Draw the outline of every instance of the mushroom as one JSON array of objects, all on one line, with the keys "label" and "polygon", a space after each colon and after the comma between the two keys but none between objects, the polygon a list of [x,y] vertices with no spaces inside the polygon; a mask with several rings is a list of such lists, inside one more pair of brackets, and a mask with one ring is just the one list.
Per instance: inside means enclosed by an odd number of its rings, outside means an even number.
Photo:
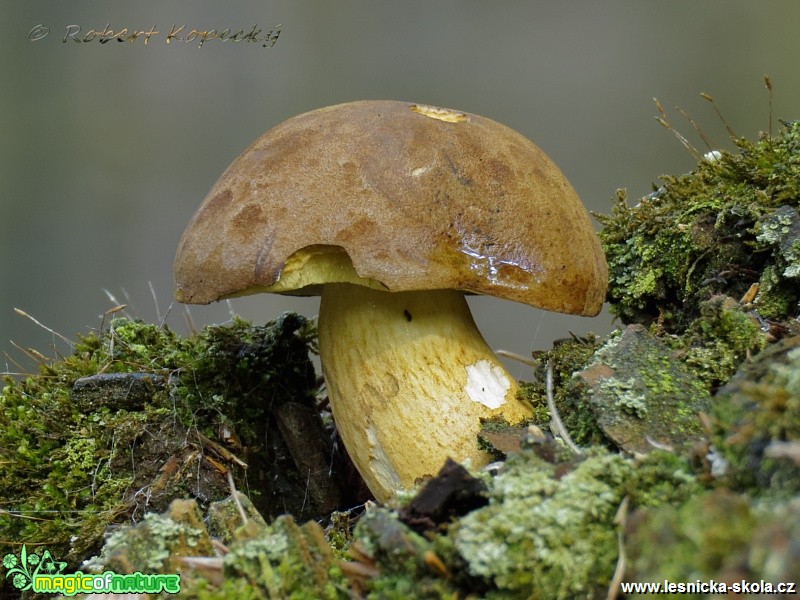
[{"label": "mushroom", "polygon": [[600,312],[607,284],[607,265],[587,212],[563,174],[537,146],[518,133],[494,121],[473,114],[398,101],[359,101],[323,108],[291,118],[262,135],[227,168],[194,215],[180,241],[174,265],[177,300],[197,304],[262,292],[321,296],[318,325],[320,357],[335,423],[348,453],[375,497],[382,502],[440,469],[448,457],[480,466],[490,459],[475,441],[483,420],[501,417],[514,424],[532,416],[531,407],[517,397],[517,385],[485,342],[471,316],[464,293],[488,294],[549,310],[590,316]]}]

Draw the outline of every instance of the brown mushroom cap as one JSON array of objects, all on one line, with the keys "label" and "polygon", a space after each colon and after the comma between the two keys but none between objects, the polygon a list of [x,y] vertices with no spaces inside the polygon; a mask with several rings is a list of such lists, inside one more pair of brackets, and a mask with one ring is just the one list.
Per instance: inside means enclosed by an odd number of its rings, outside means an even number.
[{"label": "brown mushroom cap", "polygon": [[600,312],[608,280],[604,256],[585,208],[560,170],[535,144],[506,126],[476,115],[396,101],[359,101],[316,110],[290,119],[260,136],[221,176],[191,220],[179,244],[174,268],[178,301],[203,304],[227,297],[266,291],[301,294],[319,293],[315,282],[293,290],[275,286],[294,254],[312,247],[343,250],[359,277],[390,291],[454,289],[506,298],[549,310],[587,315]]}]

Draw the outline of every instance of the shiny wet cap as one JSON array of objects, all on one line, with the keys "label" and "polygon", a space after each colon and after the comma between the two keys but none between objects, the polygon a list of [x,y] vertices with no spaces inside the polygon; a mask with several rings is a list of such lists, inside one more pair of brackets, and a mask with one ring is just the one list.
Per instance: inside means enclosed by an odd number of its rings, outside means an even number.
[{"label": "shiny wet cap", "polygon": [[600,312],[608,282],[605,258],[585,208],[559,168],[531,141],[504,125],[473,114],[398,101],[359,101],[323,108],[293,117],[263,134],[223,173],[191,220],[180,241],[174,265],[178,301],[203,304],[224,298],[266,291],[300,294],[318,293],[319,285],[302,285],[294,290],[278,285],[288,262],[312,248],[348,256],[359,279],[390,291],[454,289],[500,297],[559,312],[592,315]]}]

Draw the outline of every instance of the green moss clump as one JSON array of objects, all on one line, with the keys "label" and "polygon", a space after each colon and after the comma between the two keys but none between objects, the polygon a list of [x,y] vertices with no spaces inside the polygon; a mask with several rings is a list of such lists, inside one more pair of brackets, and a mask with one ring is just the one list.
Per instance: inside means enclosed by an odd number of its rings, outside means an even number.
[{"label": "green moss clump", "polygon": [[[654,582],[672,581],[677,582],[691,582],[716,578],[723,573],[733,571],[740,561],[737,550],[745,547],[753,532],[756,522],[746,498],[723,492],[712,492],[691,499],[682,506],[665,506],[640,512],[632,516],[626,534],[626,549],[630,565],[628,580]],[[706,596],[698,595],[688,597],[699,598]]]},{"label": "green moss clump", "polygon": [[[309,355],[315,340],[313,328],[299,315],[288,314],[261,328],[236,319],[230,325],[207,328],[198,335],[184,340],[166,328],[127,319],[115,319],[105,331],[80,338],[69,356],[40,366],[38,373],[17,380],[6,376],[0,397],[0,464],[0,552],[13,554],[24,543],[30,546],[42,545],[73,567],[100,547],[103,533],[110,524],[140,519],[145,511],[164,511],[174,497],[196,497],[205,504],[230,494],[224,468],[231,469],[239,486],[250,491],[263,515],[274,516],[288,510],[309,516],[331,512],[339,498],[336,486],[324,487],[337,476],[330,474],[329,433],[325,432],[316,405],[317,382]],[[114,389],[94,386],[87,400],[74,384],[83,378],[127,373],[140,391],[135,403],[118,402],[126,379],[113,378]],[[321,440],[320,453],[311,458],[293,453],[298,445],[291,440]],[[299,421],[309,425],[299,433],[284,425]],[[314,485],[307,484],[314,459],[322,464],[314,467]],[[239,466],[242,461],[249,464],[246,472]]]},{"label": "green moss clump", "polygon": [[263,326],[256,326],[237,318],[227,325],[206,327],[190,346],[185,355],[181,377],[186,384],[177,391],[186,402],[186,407],[207,424],[204,433],[214,434],[213,427],[223,425],[222,416],[235,413],[240,419],[235,433],[247,444],[264,433],[258,428],[273,407],[289,401],[312,403],[316,389],[315,373],[308,356],[311,346],[316,344],[316,331],[306,319],[294,313],[286,313],[276,321]]},{"label": "green moss clump", "polygon": [[630,500],[632,506],[639,507],[653,507],[667,504],[676,506],[701,493],[703,489],[687,459],[668,451],[656,450],[636,460],[635,467],[623,484],[624,493]]},{"label": "green moss clump", "polygon": [[0,400],[0,503],[9,510],[0,514],[0,536],[3,551],[13,552],[16,548],[6,545],[13,540],[30,544],[46,544],[53,554],[74,561],[96,546],[106,526],[128,510],[125,493],[135,479],[130,467],[132,450],[145,429],[156,428],[169,411],[167,394],[162,390],[155,392],[152,402],[142,412],[112,411],[106,406],[91,412],[82,412],[71,399],[71,386],[78,378],[101,372],[130,372],[145,368],[154,373],[162,373],[178,366],[174,359],[182,350],[182,343],[170,330],[118,319],[102,337],[91,335],[78,340],[71,355],[62,360],[41,366],[38,373],[19,380],[6,377]]},{"label": "green moss clump", "polygon": [[[721,489],[696,496],[679,506],[662,506],[637,512],[630,516],[624,542],[628,559],[627,581],[664,583],[664,581],[693,583],[714,581],[729,586],[743,581],[776,585],[780,582],[795,581],[800,577],[800,554],[796,547],[796,540],[800,539],[800,505],[796,499],[782,504],[756,503],[750,498]],[[711,596],[699,591],[684,596],[697,599]],[[713,597],[740,596],[728,587],[728,593]],[[743,593],[741,597],[762,597],[758,594]],[[637,595],[636,597],[659,597],[655,595]]]},{"label": "green moss clump", "polygon": [[721,152],[718,158],[702,160],[688,175],[663,177],[663,185],[633,206],[628,205],[624,192],[618,193],[611,215],[597,215],[604,228],[599,234],[608,260],[610,275],[608,297],[612,310],[625,323],[656,323],[668,332],[679,333],[700,316],[699,306],[717,293],[740,299],[754,282],[762,285],[753,305],[767,318],[784,321],[796,314],[800,291],[797,265],[799,232],[797,210],[800,205],[800,122],[786,123],[779,138],[763,137],[755,142],[735,138],[739,153]]},{"label": "green moss clump", "polygon": [[791,454],[781,454],[780,448],[791,444],[800,445],[800,337],[787,338],[765,350],[754,360],[743,365],[735,377],[719,391],[714,400],[712,415],[714,423],[714,444],[716,449],[727,462],[727,468],[721,478],[723,483],[734,489],[761,496],[791,497],[800,493],[800,466]]},{"label": "green moss clump", "polygon": [[754,316],[745,312],[739,303],[728,297],[717,296],[701,304],[700,309],[701,315],[691,323],[686,332],[673,346],[684,349],[683,358],[710,390],[714,390],[730,378],[742,362],[749,356],[757,353],[767,346],[767,337]]}]

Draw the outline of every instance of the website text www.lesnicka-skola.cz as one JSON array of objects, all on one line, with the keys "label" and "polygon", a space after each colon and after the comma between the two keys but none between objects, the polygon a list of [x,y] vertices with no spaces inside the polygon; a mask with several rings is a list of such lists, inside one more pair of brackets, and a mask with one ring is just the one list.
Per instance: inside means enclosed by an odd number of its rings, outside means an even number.
[{"label": "website text www.lesnicka-skola.cz", "polygon": [[666,580],[662,582],[629,582],[620,584],[620,590],[626,594],[642,593],[657,594],[762,594],[784,595],[797,594],[797,583],[788,582],[774,583],[762,580],[757,582],[749,582],[744,580],[736,582],[721,582],[712,580],[688,582],[674,582]]}]

